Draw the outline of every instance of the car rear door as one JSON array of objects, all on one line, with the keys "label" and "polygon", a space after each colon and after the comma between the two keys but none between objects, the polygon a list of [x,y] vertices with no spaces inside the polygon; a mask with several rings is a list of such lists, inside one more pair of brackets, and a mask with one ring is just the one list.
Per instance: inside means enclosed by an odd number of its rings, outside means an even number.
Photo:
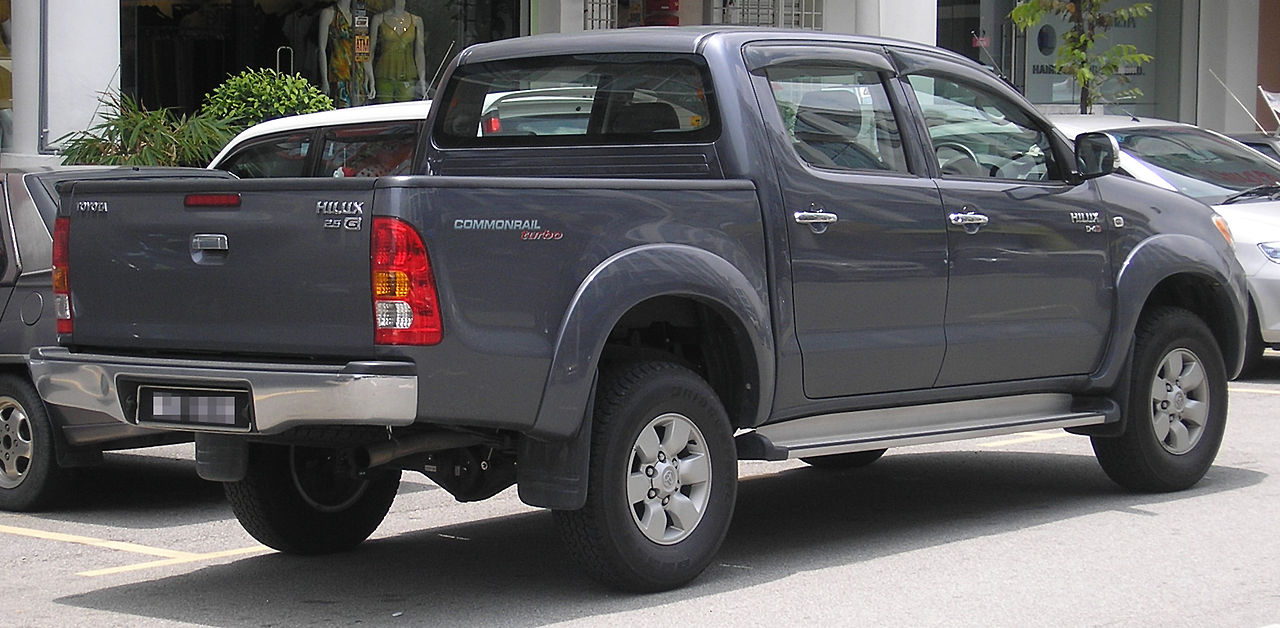
[{"label": "car rear door", "polygon": [[947,238],[936,185],[922,173],[919,152],[912,155],[911,127],[900,123],[907,110],[892,78],[894,71],[882,48],[856,45],[756,44],[746,51],[755,91],[761,106],[782,193],[788,233],[795,331],[802,355],[804,395],[813,399],[928,387],[933,384],[944,355],[943,323],[945,310]]}]

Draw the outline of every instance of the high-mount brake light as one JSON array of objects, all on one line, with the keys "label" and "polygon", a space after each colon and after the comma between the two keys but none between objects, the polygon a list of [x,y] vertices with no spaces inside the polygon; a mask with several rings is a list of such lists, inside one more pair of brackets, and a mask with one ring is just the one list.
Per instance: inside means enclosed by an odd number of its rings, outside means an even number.
[{"label": "high-mount brake light", "polygon": [[373,223],[371,249],[371,265],[374,314],[376,327],[375,340],[376,344],[429,345],[438,344],[442,339],[442,323],[437,292],[426,248],[416,230],[406,222],[392,217],[375,217]]},{"label": "high-mount brake light", "polygon": [[68,217],[58,217],[55,221],[52,262],[53,266],[53,283],[54,307],[56,318],[56,330],[58,334],[71,334],[73,330],[73,320],[69,287],[69,233],[70,223]]},{"label": "high-mount brake light", "polygon": [[485,135],[494,135],[500,133],[502,130],[502,126],[500,118],[496,115],[491,114],[483,119],[483,131]]},{"label": "high-mount brake light", "polygon": [[237,193],[206,193],[204,194],[187,194],[184,199],[184,207],[240,207],[241,203],[241,196]]}]

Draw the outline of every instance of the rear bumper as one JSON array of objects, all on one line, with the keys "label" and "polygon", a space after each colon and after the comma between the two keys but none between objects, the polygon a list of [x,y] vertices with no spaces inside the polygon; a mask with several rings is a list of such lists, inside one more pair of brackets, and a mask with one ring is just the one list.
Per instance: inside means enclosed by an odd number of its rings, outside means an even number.
[{"label": "rear bumper", "polygon": [[214,387],[248,387],[253,405],[253,420],[248,429],[143,422],[141,426],[168,430],[275,434],[298,426],[341,425],[372,425],[401,426],[413,423],[417,413],[417,379],[412,362],[353,362],[342,365],[205,361],[73,353],[61,347],[38,347],[31,351],[29,365],[36,387],[47,404],[75,412],[95,414],[127,424],[139,425],[136,414],[125,410],[125,401],[138,384],[159,386],[198,383]]}]

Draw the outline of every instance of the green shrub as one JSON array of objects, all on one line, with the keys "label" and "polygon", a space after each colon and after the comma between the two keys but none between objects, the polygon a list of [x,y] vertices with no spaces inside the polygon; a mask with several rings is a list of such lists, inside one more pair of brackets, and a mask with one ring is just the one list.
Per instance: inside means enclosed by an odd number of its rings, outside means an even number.
[{"label": "green shrub", "polygon": [[205,96],[202,112],[226,120],[243,129],[263,121],[285,116],[334,109],[332,100],[318,88],[298,74],[290,75],[271,69],[247,70],[230,77]]},{"label": "green shrub", "polygon": [[133,98],[123,94],[105,93],[99,99],[106,112],[101,114],[102,122],[85,131],[75,132],[61,138],[64,162],[68,164],[144,165],[204,167],[233,136],[238,129],[225,120],[202,112],[192,116],[176,116],[168,109],[149,111]]}]

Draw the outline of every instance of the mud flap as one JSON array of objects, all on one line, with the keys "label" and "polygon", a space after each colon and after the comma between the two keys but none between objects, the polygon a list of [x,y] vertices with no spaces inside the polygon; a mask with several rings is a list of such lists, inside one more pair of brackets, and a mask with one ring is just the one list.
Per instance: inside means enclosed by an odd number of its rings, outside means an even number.
[{"label": "mud flap", "polygon": [[590,449],[596,382],[593,380],[589,402],[578,432],[572,438],[561,441],[544,441],[524,436],[519,442],[517,456],[517,475],[518,495],[523,502],[531,506],[560,510],[579,510],[586,504]]}]

